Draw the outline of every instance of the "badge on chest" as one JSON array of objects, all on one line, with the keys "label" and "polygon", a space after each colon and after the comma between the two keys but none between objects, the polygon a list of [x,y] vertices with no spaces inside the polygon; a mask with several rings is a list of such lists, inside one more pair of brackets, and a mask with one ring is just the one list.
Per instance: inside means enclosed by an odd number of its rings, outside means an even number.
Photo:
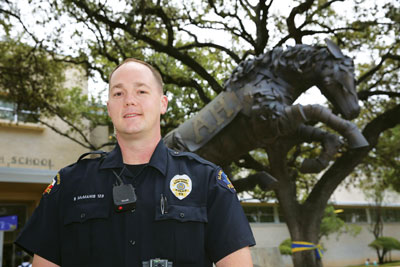
[{"label": "badge on chest", "polygon": [[190,178],[190,177],[185,174],[181,174],[183,175],[176,175],[171,179],[170,184],[170,189],[175,196],[180,200],[184,199],[185,198],[191,193],[192,189],[192,182]]}]

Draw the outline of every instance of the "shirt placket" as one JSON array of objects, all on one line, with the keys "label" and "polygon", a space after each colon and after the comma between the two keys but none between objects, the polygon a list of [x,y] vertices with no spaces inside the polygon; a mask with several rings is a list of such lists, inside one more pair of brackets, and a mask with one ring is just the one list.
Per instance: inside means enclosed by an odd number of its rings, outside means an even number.
[{"label": "shirt placket", "polygon": [[127,211],[125,215],[126,223],[125,225],[126,229],[126,234],[127,232],[125,243],[126,241],[126,259],[127,267],[130,266],[135,266],[137,265],[133,263],[139,263],[140,261],[138,246],[138,238],[137,234],[138,222],[137,218],[138,218],[136,210],[130,210],[132,211]]},{"label": "shirt placket", "polygon": [[[140,259],[138,247],[138,237],[137,233],[138,223],[138,216],[136,208],[125,212],[125,228],[126,226],[125,233],[126,233],[125,242],[126,253],[125,254],[126,263],[126,267],[137,266],[137,262],[140,263]],[[125,173],[129,175],[124,175],[124,183],[132,183],[135,189],[137,195],[136,184],[136,179],[127,173]]]}]

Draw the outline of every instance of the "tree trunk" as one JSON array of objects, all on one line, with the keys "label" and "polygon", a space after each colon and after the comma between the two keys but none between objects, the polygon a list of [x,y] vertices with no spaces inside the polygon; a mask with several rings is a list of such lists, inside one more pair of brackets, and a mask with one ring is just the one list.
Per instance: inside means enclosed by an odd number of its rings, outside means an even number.
[{"label": "tree trunk", "polygon": [[[291,232],[291,237],[293,241],[300,241],[309,242],[318,245],[319,223],[317,229],[312,225],[316,224],[312,224],[306,225],[310,221],[306,213],[298,219],[301,226],[300,231]],[[293,258],[294,267],[302,267],[306,266],[313,267],[323,267],[322,262],[320,258],[317,258],[317,253],[315,249],[309,250],[298,252],[293,253],[292,260]]]},{"label": "tree trunk", "polygon": [[293,261],[294,267],[302,267],[306,266],[315,267],[322,267],[323,265],[321,259],[317,259],[314,251],[304,251],[300,252],[294,253],[292,257]]},{"label": "tree trunk", "polygon": [[[280,207],[285,217],[292,241],[298,241],[309,242],[317,245],[319,240],[320,224],[324,209],[327,204],[315,206],[308,204],[299,204],[297,200],[296,188],[296,184],[288,172],[286,157],[289,148],[281,144],[276,144],[276,145],[268,147],[267,150],[269,157],[272,175],[279,180],[279,188],[275,190],[278,198]],[[313,250],[302,251],[293,253],[292,260],[293,258],[294,267],[322,267],[322,261],[316,257],[316,252],[313,248]]]},{"label": "tree trunk", "polygon": [[380,253],[380,249],[376,248],[375,249],[377,254],[378,260],[378,262],[380,262],[381,254]]},{"label": "tree trunk", "polygon": [[383,251],[379,254],[378,255],[379,264],[383,264],[384,262],[384,258],[387,251],[384,249],[381,250]]}]

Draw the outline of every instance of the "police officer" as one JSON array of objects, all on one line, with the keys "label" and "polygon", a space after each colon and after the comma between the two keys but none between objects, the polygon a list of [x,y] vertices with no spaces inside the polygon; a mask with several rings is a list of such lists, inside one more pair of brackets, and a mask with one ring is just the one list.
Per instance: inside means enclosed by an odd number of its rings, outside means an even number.
[{"label": "police officer", "polygon": [[172,263],[174,267],[211,266],[213,262],[219,267],[229,266],[252,267],[252,262],[249,247],[255,244],[254,238],[233,187],[229,180],[220,168],[192,153],[172,151],[165,146],[161,138],[160,125],[160,116],[166,112],[168,101],[162,90],[162,80],[160,75],[150,64],[134,59],[127,59],[110,74],[109,88],[108,113],[114,125],[118,142],[114,150],[94,159],[81,159],[76,163],[62,169],[46,189],[38,207],[15,242],[34,256],[33,267],[62,266],[149,266],[147,263],[161,260]]}]

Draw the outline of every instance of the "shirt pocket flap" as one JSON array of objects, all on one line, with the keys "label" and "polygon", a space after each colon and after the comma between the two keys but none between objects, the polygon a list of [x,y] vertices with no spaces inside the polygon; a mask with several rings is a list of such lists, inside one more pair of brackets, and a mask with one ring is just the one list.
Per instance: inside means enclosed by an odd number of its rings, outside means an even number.
[{"label": "shirt pocket flap", "polygon": [[173,219],[182,222],[186,222],[190,221],[197,222],[201,222],[205,223],[208,221],[207,216],[207,211],[206,207],[188,206],[172,205],[168,205],[168,210],[166,213],[162,214],[159,208],[157,209],[155,221],[168,220]]},{"label": "shirt pocket flap", "polygon": [[109,206],[104,204],[105,203],[82,203],[69,207],[66,211],[64,218],[64,225],[66,225],[72,223],[82,223],[88,220],[93,219],[101,219],[108,218],[109,216]]}]

